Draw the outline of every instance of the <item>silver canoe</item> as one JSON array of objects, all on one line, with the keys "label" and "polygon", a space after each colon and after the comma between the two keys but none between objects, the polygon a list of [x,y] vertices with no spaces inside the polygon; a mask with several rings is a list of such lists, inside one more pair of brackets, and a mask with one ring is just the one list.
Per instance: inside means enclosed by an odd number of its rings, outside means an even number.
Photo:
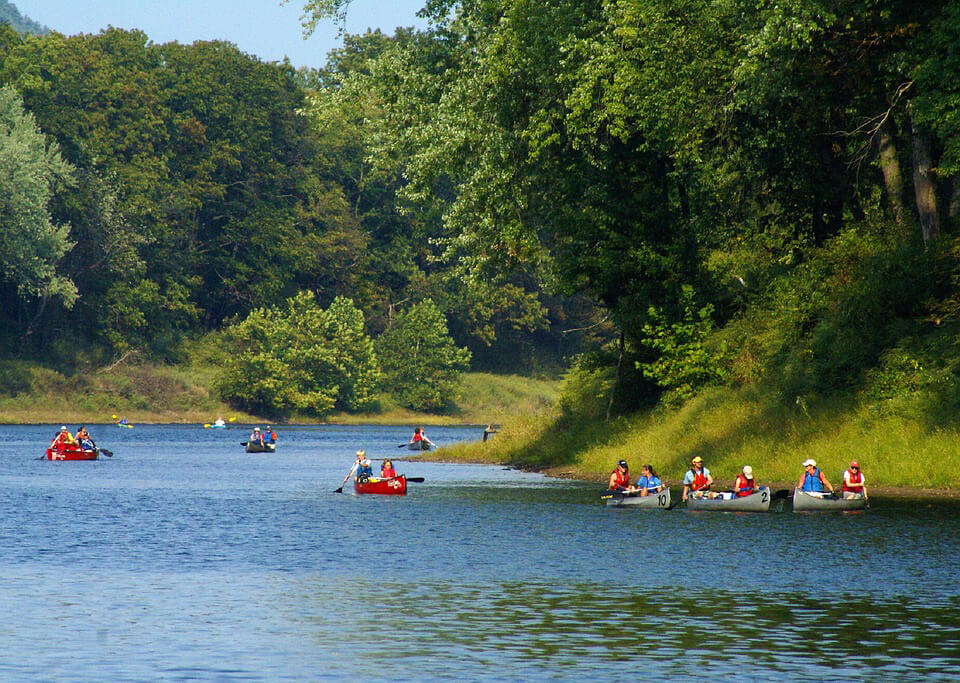
[{"label": "silver canoe", "polygon": [[769,487],[759,487],[758,491],[752,495],[736,498],[696,498],[689,496],[686,502],[686,507],[691,510],[718,511],[765,512],[769,509],[772,497]]},{"label": "silver canoe", "polygon": [[649,509],[669,509],[671,504],[671,496],[669,488],[664,488],[658,493],[651,493],[645,496],[618,492],[607,492],[601,496],[608,507],[625,507]]},{"label": "silver canoe", "polygon": [[796,488],[793,495],[793,511],[824,511],[847,510],[856,510],[865,508],[867,501],[861,494],[854,498],[834,498],[828,494],[822,497],[818,495],[805,492]]},{"label": "silver canoe", "polygon": [[408,450],[423,451],[427,451],[431,450],[435,446],[432,442],[421,440],[416,441],[408,443]]}]

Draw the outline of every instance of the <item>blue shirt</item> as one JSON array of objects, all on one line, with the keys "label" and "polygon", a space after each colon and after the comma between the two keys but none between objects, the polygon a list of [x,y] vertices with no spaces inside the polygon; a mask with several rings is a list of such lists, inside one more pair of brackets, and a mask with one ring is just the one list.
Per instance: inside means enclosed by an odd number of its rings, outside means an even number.
[{"label": "blue shirt", "polygon": [[661,480],[655,475],[650,477],[642,476],[637,480],[636,485],[637,488],[650,490],[652,489],[656,489],[662,486]]}]

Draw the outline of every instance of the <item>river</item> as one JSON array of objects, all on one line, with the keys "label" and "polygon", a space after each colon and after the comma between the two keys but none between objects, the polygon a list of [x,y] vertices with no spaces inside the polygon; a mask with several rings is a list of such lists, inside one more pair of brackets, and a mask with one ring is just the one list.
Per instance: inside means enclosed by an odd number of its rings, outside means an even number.
[{"label": "river", "polygon": [[[960,507],[950,502],[874,498],[872,510],[855,513],[727,513],[606,509],[595,486],[490,466],[397,461],[397,470],[426,481],[410,484],[406,498],[335,494],[359,447],[371,457],[406,456],[410,428],[371,426],[283,427],[276,455],[243,453],[247,429],[212,430],[183,425],[93,426],[93,438],[115,455],[95,462],[37,461],[57,426],[2,426],[0,549],[0,681],[33,681],[593,680],[713,676],[757,680],[958,680],[960,672]],[[481,427],[435,427],[426,431],[438,445],[480,437]]]}]

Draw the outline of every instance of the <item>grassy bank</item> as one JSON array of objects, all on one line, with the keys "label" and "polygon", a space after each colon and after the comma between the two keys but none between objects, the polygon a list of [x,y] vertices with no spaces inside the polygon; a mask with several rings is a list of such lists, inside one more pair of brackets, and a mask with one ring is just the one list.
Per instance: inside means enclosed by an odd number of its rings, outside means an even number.
[{"label": "grassy bank", "polygon": [[678,410],[617,419],[610,422],[533,419],[518,419],[505,424],[495,439],[485,444],[475,443],[444,449],[441,457],[457,460],[493,462],[546,471],[551,474],[604,481],[617,460],[624,457],[638,474],[640,464],[651,462],[666,483],[678,485],[693,455],[701,455],[717,482],[729,487],[741,466],[750,463],[761,482],[784,486],[798,481],[803,459],[814,458],[834,485],[852,457],[859,460],[871,485],[960,491],[960,432],[956,424],[936,425],[910,413],[909,406],[883,412],[841,401],[819,405],[785,405],[750,391],[723,389],[704,394]]},{"label": "grassy bank", "polygon": [[[172,366],[154,365],[127,365],[66,375],[38,364],[18,361],[2,361],[0,371],[4,380],[0,389],[0,423],[100,423],[113,421],[113,415],[124,415],[134,423],[202,423],[211,421],[219,415],[234,417],[241,422],[267,421],[267,417],[247,414],[220,401],[211,389],[217,369],[209,365]],[[556,381],[468,372],[463,381],[462,398],[444,415],[415,413],[398,407],[384,397],[379,411],[362,414],[335,414],[327,417],[327,422],[349,424],[377,423],[418,424],[500,423],[507,416],[515,414],[545,414],[554,403],[558,385]],[[294,416],[290,422],[317,423],[318,419],[308,416]]]}]

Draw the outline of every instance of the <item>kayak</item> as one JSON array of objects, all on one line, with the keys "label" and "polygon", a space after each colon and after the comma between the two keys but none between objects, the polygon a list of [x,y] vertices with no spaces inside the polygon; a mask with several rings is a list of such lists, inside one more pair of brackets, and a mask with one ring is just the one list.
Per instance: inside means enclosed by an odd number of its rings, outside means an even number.
[{"label": "kayak", "polygon": [[273,443],[262,445],[256,442],[246,442],[245,449],[247,453],[274,453],[277,445]]},{"label": "kayak", "polygon": [[651,493],[645,496],[634,493],[613,492],[609,491],[601,495],[601,499],[605,501],[607,507],[626,507],[646,509],[669,509],[671,504],[671,496],[669,488],[664,488],[658,493]]},{"label": "kayak", "polygon": [[696,498],[689,496],[686,502],[686,507],[691,510],[720,511],[768,512],[772,496],[769,487],[759,487],[758,491],[748,496],[725,498]]},{"label": "kayak", "polygon": [[793,496],[793,511],[826,511],[849,510],[857,510],[866,508],[867,500],[861,493],[854,498],[833,497],[829,494],[821,495],[817,493],[804,492],[800,489],[795,489]]},{"label": "kayak", "polygon": [[133,428],[134,426],[135,425],[129,424],[117,423],[117,426],[121,428]]},{"label": "kayak", "polygon": [[47,460],[68,461],[98,460],[99,449],[83,449],[77,445],[67,445],[55,449],[49,448],[45,451]]},{"label": "kayak", "polygon": [[400,476],[384,479],[371,477],[362,482],[355,482],[354,487],[355,493],[360,494],[406,495],[407,484],[405,475],[398,475]]},{"label": "kayak", "polygon": [[415,441],[408,444],[408,449],[416,451],[428,451],[432,449],[434,445],[430,442],[419,440],[420,441]]},{"label": "kayak", "polygon": [[203,426],[206,428],[215,429],[226,429],[228,425],[224,424],[208,424]]}]

